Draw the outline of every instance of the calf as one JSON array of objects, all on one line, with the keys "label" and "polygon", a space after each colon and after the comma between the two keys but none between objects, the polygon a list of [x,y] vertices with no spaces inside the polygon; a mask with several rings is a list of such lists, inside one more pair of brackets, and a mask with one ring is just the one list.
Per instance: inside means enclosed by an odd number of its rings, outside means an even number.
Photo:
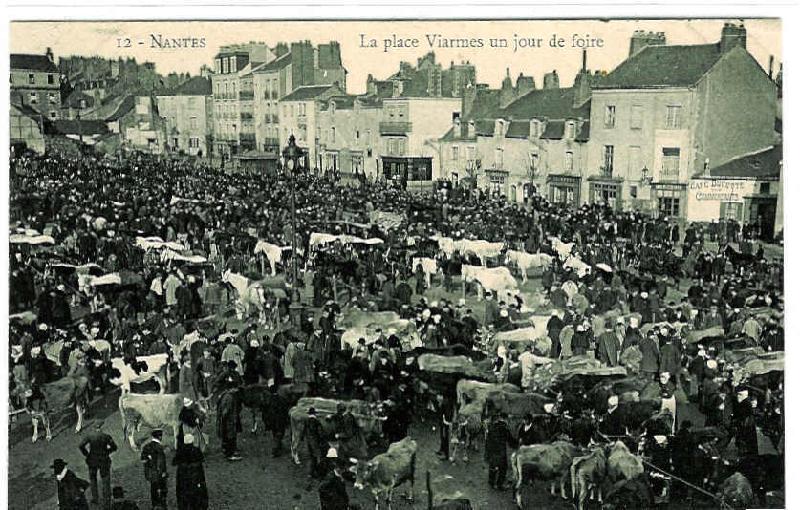
[{"label": "calf", "polygon": [[123,436],[127,438],[132,449],[137,450],[134,434],[143,424],[151,428],[172,427],[175,438],[175,445],[176,449],[180,425],[179,420],[179,415],[182,408],[182,396],[178,394],[141,394],[125,393],[120,396],[119,405],[123,430]]},{"label": "calf", "polygon": [[583,510],[588,496],[596,490],[598,496],[598,500],[602,505],[602,495],[600,487],[605,478],[607,469],[606,455],[602,447],[596,447],[589,454],[584,456],[573,459],[570,469],[572,488],[572,495],[578,510]]},{"label": "calf", "polygon": [[[77,414],[77,420],[75,429],[76,433],[82,429],[84,412],[89,400],[89,382],[86,376],[66,376],[56,381],[41,385],[39,390],[45,404],[35,409],[28,409],[31,415],[33,430],[31,441],[35,443],[38,439],[38,423],[40,418],[45,428],[47,442],[52,439],[50,415],[53,412],[59,412],[74,407]],[[24,395],[30,396],[34,394],[35,389],[28,389]]]},{"label": "calf", "polygon": [[393,489],[408,481],[411,485],[410,498],[413,502],[414,490],[414,479],[416,459],[417,443],[412,439],[407,437],[401,441],[391,444],[387,452],[379,455],[368,461],[356,461],[356,465],[350,469],[356,474],[355,488],[361,490],[369,486],[374,496],[376,510],[380,507],[380,496],[384,495],[387,504],[390,509]]},{"label": "calf", "polygon": [[511,460],[512,468],[516,481],[515,495],[519,506],[522,507],[520,489],[523,483],[526,473],[532,474],[531,481],[538,479],[551,482],[551,495],[555,496],[556,481],[560,481],[560,494],[563,499],[567,499],[565,488],[568,474],[572,465],[572,461],[578,454],[578,448],[570,442],[558,440],[550,444],[524,445],[512,454]]},{"label": "calf", "polygon": [[460,408],[456,416],[453,424],[454,432],[451,437],[452,447],[450,458],[451,463],[455,461],[457,454],[457,450],[460,445],[463,449],[463,462],[469,462],[469,449],[478,450],[478,439],[484,432],[485,428],[482,419],[483,403],[475,401],[464,405]]}]

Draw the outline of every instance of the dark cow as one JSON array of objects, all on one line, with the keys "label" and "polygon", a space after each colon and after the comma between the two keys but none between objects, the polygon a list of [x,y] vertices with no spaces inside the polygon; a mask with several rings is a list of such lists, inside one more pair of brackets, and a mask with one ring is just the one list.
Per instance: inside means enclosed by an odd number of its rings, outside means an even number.
[{"label": "dark cow", "polygon": [[563,499],[567,499],[565,488],[566,482],[569,475],[573,459],[578,455],[579,451],[577,447],[568,441],[556,441],[550,444],[542,444],[521,446],[517,451],[513,453],[511,458],[512,468],[516,481],[516,496],[518,504],[522,508],[519,490],[524,481],[528,480],[532,482],[537,479],[551,482],[550,491],[554,497],[556,482],[560,482],[560,494]]},{"label": "dark cow", "polygon": [[414,482],[416,463],[417,442],[407,437],[401,441],[391,444],[387,452],[379,455],[368,461],[358,461],[351,469],[356,476],[355,488],[360,490],[369,487],[374,496],[377,510],[380,504],[380,498],[382,494],[390,508],[393,489],[406,482],[410,482],[410,498],[413,502],[414,492]]}]

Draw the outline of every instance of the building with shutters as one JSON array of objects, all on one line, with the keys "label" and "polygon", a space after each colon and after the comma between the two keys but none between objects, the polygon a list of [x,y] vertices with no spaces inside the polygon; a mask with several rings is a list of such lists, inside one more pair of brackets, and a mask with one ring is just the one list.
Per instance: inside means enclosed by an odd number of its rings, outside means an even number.
[{"label": "building with shutters", "polygon": [[54,64],[52,51],[49,47],[45,55],[28,54],[10,54],[10,88],[12,95],[16,96],[20,103],[37,112],[47,119],[58,119],[61,107],[61,98],[60,94],[61,82],[60,69]]},{"label": "building with shutters", "polygon": [[688,218],[690,200],[688,187],[693,177],[741,156],[770,147],[775,143],[776,85],[768,74],[746,50],[746,28],[741,24],[724,23],[719,43],[698,45],[667,45],[665,34],[636,32],[632,37],[629,57],[593,87],[588,154],[586,201],[590,203],[606,202],[620,208],[633,208],[669,217]]},{"label": "building with shutters", "polygon": [[475,183],[478,188],[506,197],[511,201],[522,202],[535,192],[553,201],[578,206],[586,193],[582,193],[583,177],[586,169],[592,82],[600,75],[593,75],[586,70],[585,53],[583,67],[576,77],[573,87],[560,88],[557,72],[546,73],[543,80],[544,88],[536,90],[533,78],[520,75],[514,87],[508,72],[500,89],[493,90],[483,86],[468,89],[464,96],[463,110],[468,114],[453,119],[452,127],[440,140],[441,178],[456,182],[467,179]]},{"label": "building with shutters", "polygon": [[208,145],[211,139],[212,118],[211,113],[213,106],[211,81],[208,77],[196,76],[170,90],[160,93],[156,97],[159,115],[165,120],[166,140],[167,151],[196,156],[209,156]]},{"label": "building with shutters", "polygon": [[[279,130],[280,140],[288,140],[290,135],[294,135],[297,145],[303,153],[303,165],[312,170],[319,170],[323,166],[320,157],[320,143],[323,137],[318,120],[321,105],[326,103],[332,96],[341,96],[346,93],[336,84],[332,85],[320,85],[302,86],[285,96],[278,102]],[[336,127],[332,126],[330,137],[335,143],[336,137]]]}]

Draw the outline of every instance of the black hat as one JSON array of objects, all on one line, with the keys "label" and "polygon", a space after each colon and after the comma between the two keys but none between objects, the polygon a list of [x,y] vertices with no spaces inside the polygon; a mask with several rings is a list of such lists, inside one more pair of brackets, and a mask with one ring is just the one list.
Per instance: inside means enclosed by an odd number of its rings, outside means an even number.
[{"label": "black hat", "polygon": [[155,438],[161,439],[163,436],[163,430],[161,429],[155,429],[151,431],[151,436]]},{"label": "black hat", "polygon": [[67,464],[64,460],[60,458],[55,458],[51,467],[54,471],[55,474],[61,473],[63,470],[67,465]]},{"label": "black hat", "polygon": [[314,407],[310,407],[308,410],[308,415],[312,416],[316,416],[316,410]]}]

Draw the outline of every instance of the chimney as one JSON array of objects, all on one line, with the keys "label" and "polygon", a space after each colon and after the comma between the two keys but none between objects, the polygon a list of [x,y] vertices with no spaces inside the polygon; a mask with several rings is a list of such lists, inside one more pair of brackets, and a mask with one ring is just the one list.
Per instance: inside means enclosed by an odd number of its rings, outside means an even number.
[{"label": "chimney", "polygon": [[629,51],[629,57],[637,53],[647,46],[664,45],[666,44],[666,37],[664,32],[654,32],[650,31],[646,32],[642,30],[636,30],[631,37]]},{"label": "chimney", "polygon": [[500,104],[501,108],[505,107],[516,99],[515,91],[510,76],[510,70],[508,67],[506,76],[503,80],[501,87],[500,94]]},{"label": "chimney", "polygon": [[724,53],[735,47],[740,46],[746,49],[746,30],[743,23],[738,24],[726,22],[722,29],[719,45],[720,52]]},{"label": "chimney", "polygon": [[581,71],[586,73],[587,69],[587,50],[583,48],[582,53],[582,64]]},{"label": "chimney", "polygon": [[533,76],[526,76],[520,73],[516,81],[516,96],[521,97],[527,94],[535,89],[535,82]]},{"label": "chimney", "polygon": [[544,89],[556,89],[560,87],[558,75],[556,69],[551,72],[544,75],[543,86]]},{"label": "chimney", "polygon": [[47,46],[45,55],[52,64],[54,62],[54,58],[52,49],[49,46],[48,48]]},{"label": "chimney", "polygon": [[462,98],[462,113],[465,117],[469,116],[473,108],[474,104],[477,94],[477,86],[468,83],[464,90]]},{"label": "chimney", "polygon": [[768,75],[770,79],[773,79],[774,58],[774,55],[770,55],[769,57],[768,70]]},{"label": "chimney", "polygon": [[573,91],[573,108],[578,108],[586,102],[591,97],[592,83],[592,74],[586,69],[587,65],[587,53],[584,48],[582,58],[582,69],[576,76],[572,87]]}]

